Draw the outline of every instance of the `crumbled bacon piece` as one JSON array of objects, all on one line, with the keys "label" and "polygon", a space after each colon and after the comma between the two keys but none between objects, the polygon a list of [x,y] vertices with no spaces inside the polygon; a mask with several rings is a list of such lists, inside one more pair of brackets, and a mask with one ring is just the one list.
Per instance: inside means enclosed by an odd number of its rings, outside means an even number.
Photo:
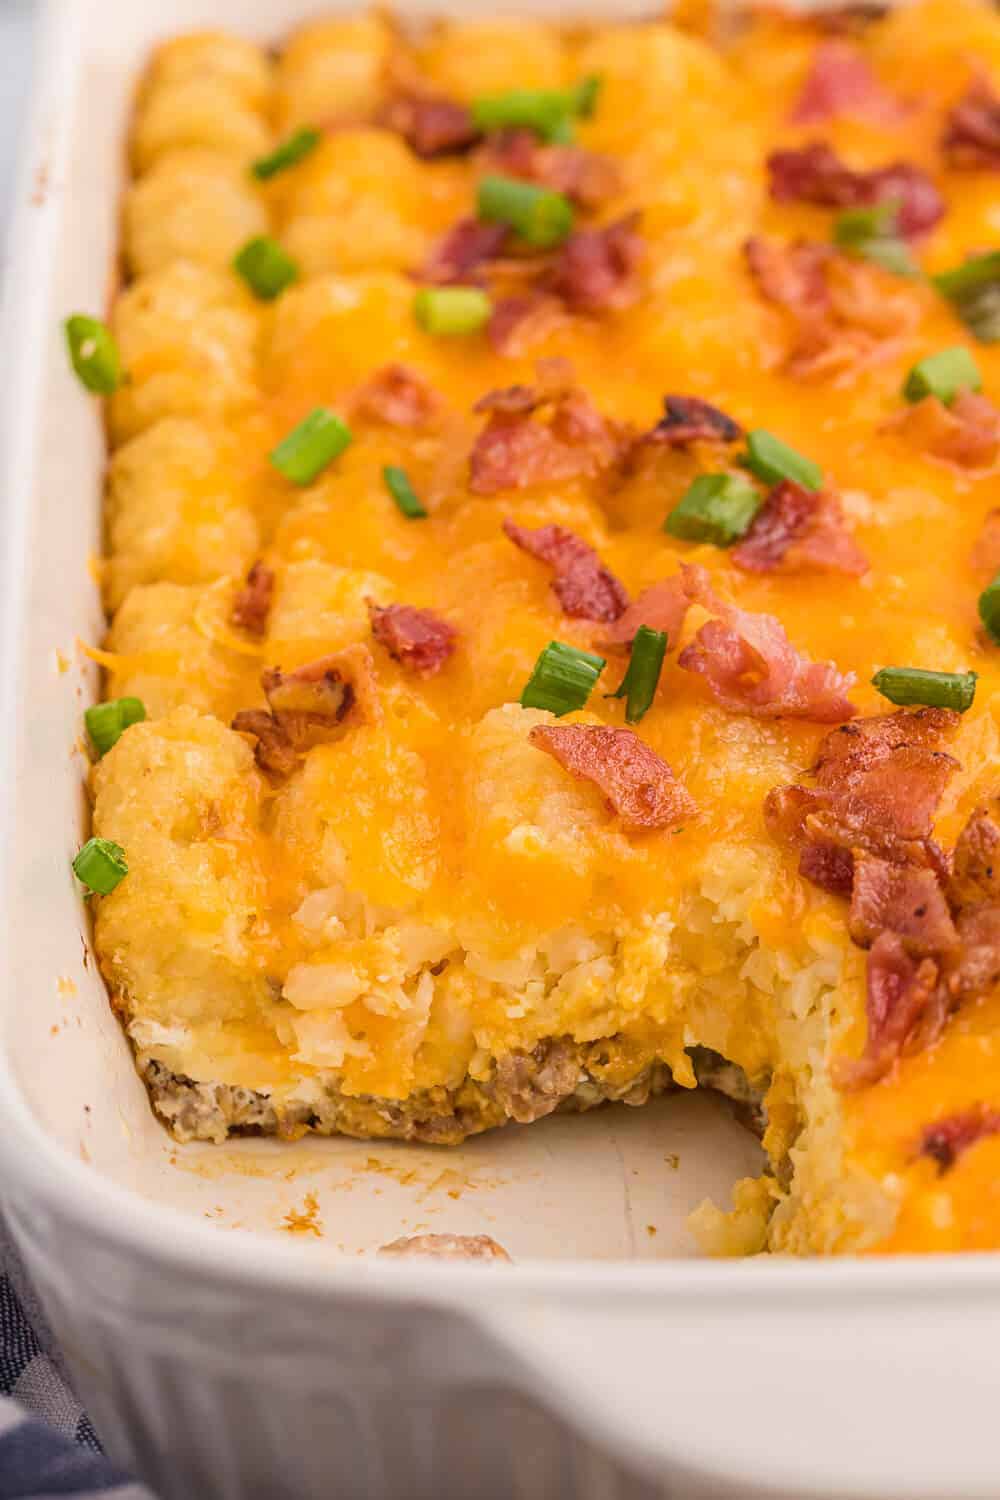
[{"label": "crumbled bacon piece", "polygon": [[392,604],[383,608],[370,601],[368,605],[373,635],[378,642],[385,647],[393,658],[422,677],[437,673],[455,650],[456,633],[453,627],[430,610],[406,605]]},{"label": "crumbled bacon piece", "polygon": [[402,136],[417,155],[428,158],[468,151],[481,139],[481,133],[474,123],[468,106],[438,95],[402,93],[388,103],[380,114],[378,124]]},{"label": "crumbled bacon piece", "polygon": [[419,372],[401,363],[393,362],[380,368],[355,393],[351,402],[353,411],[362,416],[396,427],[408,428],[421,426],[432,420],[441,408],[441,399],[428,382]]},{"label": "crumbled bacon piece", "polygon": [[808,124],[828,120],[839,115],[885,125],[898,123],[907,113],[905,106],[878,81],[866,60],[849,44],[838,39],[819,44],[790,119],[793,124]]},{"label": "crumbled bacon piece", "polygon": [[605,634],[605,643],[616,646],[630,646],[641,625],[666,633],[668,650],[676,647],[691,601],[691,575],[703,571],[688,567],[672,577],[660,581],[647,589],[624,611]]},{"label": "crumbled bacon piece", "polygon": [[992,574],[1000,570],[1000,506],[990,510],[984,519],[983,525],[972,550],[971,563],[976,568]]},{"label": "crumbled bacon piece", "polygon": [[817,840],[808,842],[802,848],[798,866],[799,874],[821,889],[835,895],[850,897],[853,889],[855,865],[853,850],[835,843]]},{"label": "crumbled bacon piece", "polygon": [[276,581],[274,571],[259,558],[248,572],[245,583],[236,594],[231,613],[233,623],[253,636],[260,637],[265,633]]},{"label": "crumbled bacon piece", "polygon": [[851,717],[858,711],[845,696],[853,681],[853,674],[842,675],[832,663],[814,662],[793,647],[780,622],[773,616],[745,611],[722,602],[705,580],[695,587],[694,599],[717,617],[701,627],[692,642],[681,653],[678,662],[682,669],[702,674],[718,701],[729,710],[764,717],[802,717],[818,722],[837,722]]},{"label": "crumbled bacon piece", "polygon": [[773,489],[756,515],[745,537],[732,551],[733,563],[746,571],[761,573],[774,572],[834,571],[860,577],[869,569],[868,561],[850,533],[838,498],[828,491],[812,492],[791,481],[784,481]]},{"label": "crumbled bacon piece", "polygon": [[958,837],[954,850],[949,882],[949,896],[954,906],[960,910],[986,902],[994,902],[1000,905],[1000,829],[991,809],[985,806],[978,808],[972,813]]},{"label": "crumbled bacon piece", "polygon": [[912,443],[936,458],[966,468],[987,467],[996,460],[1000,443],[1000,411],[985,395],[963,389],[948,407],[935,395],[929,395],[906,408],[890,425],[898,426]]},{"label": "crumbled bacon piece", "polygon": [[530,291],[523,294],[500,298],[494,304],[487,331],[491,344],[497,353],[510,357],[521,357],[549,336],[567,318],[563,303],[556,297],[542,291]]},{"label": "crumbled bacon piece", "polygon": [[964,95],[949,113],[941,144],[949,166],[961,169],[1000,170],[1000,102],[987,76],[981,75],[972,82]]},{"label": "crumbled bacon piece", "polygon": [[948,968],[947,983],[949,994],[958,1000],[985,993],[1000,983],[1000,906],[992,901],[957,912],[956,923],[959,943],[958,950]]},{"label": "crumbled bacon piece", "polygon": [[947,1004],[940,993],[938,965],[931,958],[915,959],[908,954],[900,935],[886,930],[875,939],[868,957],[866,1006],[868,1033],[864,1052],[859,1059],[837,1058],[831,1071],[836,1086],[846,1091],[871,1085],[885,1075],[902,1055],[927,1045],[939,1035],[947,1015]]},{"label": "crumbled bacon piece", "polygon": [[552,567],[554,571],[552,586],[564,613],[570,617],[606,622],[616,620],[627,607],[628,597],[622,585],[604,565],[593,548],[573,532],[555,525],[548,525],[535,529],[523,528],[507,518],[503,524],[504,532],[515,545]]},{"label": "crumbled bacon piece", "polygon": [[596,209],[621,191],[621,174],[617,163],[609,157],[574,146],[543,143],[531,129],[513,129],[500,132],[488,141],[483,154],[489,170],[536,183],[563,194],[584,209]]},{"label": "crumbled bacon piece", "polygon": [[664,397],[665,415],[645,437],[645,441],[670,447],[683,446],[696,441],[709,441],[725,443],[735,442],[743,436],[743,429],[738,423],[718,408],[699,398],[681,395],[668,395]]},{"label": "crumbled bacon piece", "polygon": [[881,931],[898,933],[910,955],[917,957],[939,956],[958,946],[958,935],[936,872],[931,868],[891,862],[877,856],[859,851],[855,854],[849,925],[851,938],[862,947],[870,947]]},{"label": "crumbled bacon piece", "polygon": [[519,488],[577,478],[594,477],[622,459],[628,437],[623,427],[599,414],[582,391],[569,387],[556,390],[538,389],[530,404],[523,402],[515,410],[491,393],[481,399],[474,409],[489,412],[489,419],[476,440],[470,455],[470,488],[477,494],[493,494],[508,488]]},{"label": "crumbled bacon piece", "polygon": [[261,682],[271,710],[242,710],[232,720],[232,729],[256,737],[256,757],[261,767],[282,778],[292,773],[301,756],[314,746],[336,740],[339,726],[353,709],[367,722],[377,722],[380,716],[371,657],[366,646],[354,645],[286,672],[277,667],[264,669]]},{"label": "crumbled bacon piece", "polygon": [[897,840],[914,841],[928,838],[939,801],[959,764],[937,746],[958,727],[959,716],[951,710],[927,708],[865,718],[833,730],[821,743],[814,773],[818,788],[822,791],[837,821],[856,831],[876,831]]},{"label": "crumbled bacon piece", "polygon": [[945,211],[945,205],[934,183],[921,169],[905,162],[894,162],[881,169],[863,172],[850,169],[826,143],[814,142],[802,148],[775,152],[767,160],[771,195],[778,201],[798,200],[831,207],[847,208],[871,205],[891,200],[896,202],[896,228],[905,237],[922,235],[939,222]]},{"label": "crumbled bacon piece", "polygon": [[592,782],[604,794],[609,809],[617,814],[627,829],[662,829],[672,827],[697,814],[697,807],[668,764],[631,730],[621,727],[578,725],[538,725],[529,734],[530,742],[553,757],[574,776]]},{"label": "crumbled bacon piece", "polygon": [[478,278],[484,265],[500,256],[508,239],[509,231],[507,225],[486,223],[472,217],[458,221],[435,247],[420,273],[420,280],[435,284],[470,283]]},{"label": "crumbled bacon piece", "polygon": [[560,296],[572,312],[595,314],[628,306],[636,300],[639,291],[637,274],[645,252],[644,242],[638,232],[639,212],[627,215],[604,228],[575,231],[564,243],[553,267],[548,282],[549,289]]},{"label": "crumbled bacon piece", "polygon": [[978,1102],[968,1109],[936,1121],[924,1129],[917,1154],[931,1157],[936,1161],[941,1174],[951,1168],[962,1153],[981,1139],[1000,1132],[1000,1110]]}]

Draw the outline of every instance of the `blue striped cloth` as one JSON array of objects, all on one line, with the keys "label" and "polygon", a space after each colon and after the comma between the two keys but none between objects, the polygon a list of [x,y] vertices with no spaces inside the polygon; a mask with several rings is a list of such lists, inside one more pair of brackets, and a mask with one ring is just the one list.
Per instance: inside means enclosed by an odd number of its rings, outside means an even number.
[{"label": "blue striped cloth", "polygon": [[58,1355],[54,1352],[41,1310],[35,1300],[11,1245],[5,1240],[0,1224],[0,1500],[51,1500],[64,1496],[84,1500],[155,1500],[150,1491],[124,1474],[104,1456],[97,1434],[71,1389]]}]

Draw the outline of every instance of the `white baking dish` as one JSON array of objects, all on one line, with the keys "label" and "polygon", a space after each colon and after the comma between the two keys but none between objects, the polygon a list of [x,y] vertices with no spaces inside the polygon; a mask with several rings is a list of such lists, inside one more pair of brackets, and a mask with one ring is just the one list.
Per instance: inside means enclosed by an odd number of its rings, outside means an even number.
[{"label": "white baking dish", "polygon": [[[4,983],[0,1053],[0,1161],[4,1207],[87,1404],[112,1451],[171,1500],[343,1497],[601,1496],[666,1487],[671,1495],[966,1500],[1000,1495],[993,1420],[1000,1381],[1000,1259],[720,1264],[693,1261],[682,1218],[698,1198],[757,1168],[756,1146],[704,1099],[688,1098],[512,1129],[449,1151],[344,1141],[176,1147],[155,1123],[86,948],[89,931],[68,864],[84,822],[79,713],[94,685],[74,650],[75,637],[97,638],[101,614],[85,560],[98,544],[102,441],[97,413],[67,371],[59,324],[70,311],[102,308],[114,260],[121,148],[132,82],[151,44],[164,33],[211,23],[277,37],[313,7],[297,0],[178,0],[161,8],[121,0],[52,0],[43,31],[37,112],[8,273],[1,444],[7,524],[3,590]],[[518,1259],[515,1268],[381,1262],[359,1253],[418,1228],[494,1233]],[[559,0],[533,0],[531,12],[560,13]]]}]

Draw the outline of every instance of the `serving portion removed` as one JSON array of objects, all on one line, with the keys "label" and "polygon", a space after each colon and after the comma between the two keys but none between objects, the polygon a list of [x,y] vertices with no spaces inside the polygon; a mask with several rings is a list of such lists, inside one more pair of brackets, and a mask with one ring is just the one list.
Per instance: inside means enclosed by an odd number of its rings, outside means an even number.
[{"label": "serving portion removed", "polygon": [[925,0],[883,18],[853,7],[805,20],[762,11],[716,37],[660,22],[564,28],[523,21],[447,21],[408,33],[380,13],[311,23],[272,53],[239,37],[203,32],[161,46],[139,87],[123,216],[126,277],[107,325],[82,312],[66,324],[71,360],[85,388],[106,400],[111,441],[106,510],[104,697],[85,717],[93,754],[93,833],[73,865],[94,906],[96,952],[158,1114],[181,1140],[318,1132],[452,1144],[487,1128],[703,1084],[729,1094],[762,1138],[770,1170],[737,1185],[732,1213],[704,1204],[692,1225],[707,1250],[815,1252],[1000,1248],[1000,741],[994,704],[1000,677],[1000,248],[1000,21],[985,2]]}]

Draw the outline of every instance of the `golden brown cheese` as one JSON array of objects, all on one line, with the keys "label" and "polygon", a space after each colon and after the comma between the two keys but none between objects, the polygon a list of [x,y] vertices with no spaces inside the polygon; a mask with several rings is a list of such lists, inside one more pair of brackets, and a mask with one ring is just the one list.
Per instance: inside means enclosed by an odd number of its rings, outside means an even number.
[{"label": "golden brown cheese", "polygon": [[[988,393],[1000,400],[1000,346],[976,345],[928,283],[871,272],[880,309],[876,356],[807,380],[788,374],[789,320],[757,295],[742,253],[748,236],[829,241],[832,210],[768,197],[767,153],[821,139],[859,170],[905,158],[939,184],[948,212],[915,251],[925,271],[944,269],[996,240],[997,175],[948,169],[938,146],[946,113],[970,82],[970,57],[1000,85],[1000,26],[986,4],[921,0],[853,41],[903,109],[892,120],[788,123],[820,38],[816,24],[764,14],[721,51],[662,22],[572,30],[504,21],[447,23],[410,43],[380,15],[317,22],[294,35],[275,60],[240,39],[206,34],[169,43],[156,55],[138,98],[123,235],[131,281],[112,316],[130,379],[112,399],[108,516],[109,695],[141,695],[151,720],[130,730],[95,770],[95,830],[127,847],[131,874],[97,909],[98,952],[141,1058],[202,1084],[260,1091],[304,1116],[330,1081],[359,1106],[350,1129],[382,1130],[365,1101],[452,1098],[451,1108],[480,1108],[502,1058],[563,1036],[580,1049],[613,1037],[639,1071],[656,1061],[693,1086],[691,1046],[721,1052],[767,1092],[768,1145],[780,1177],[742,1196],[730,1246],[757,1249],[767,1213],[771,1246],[801,1252],[997,1245],[1000,1213],[984,1205],[1000,1143],[980,1141],[943,1178],[916,1147],[930,1116],[998,1096],[993,996],[968,1007],[937,1046],[855,1096],[834,1090],[827,1063],[864,1045],[864,956],[848,942],[844,904],[804,882],[762,823],[766,792],[803,776],[825,727],[797,719],[758,720],[726,711],[672,654],[640,736],[675,770],[701,811],[684,829],[627,834],[592,785],[572,779],[526,737],[546,717],[517,703],[538,652],[551,639],[599,649],[600,627],[561,614],[548,569],[509,543],[501,523],[566,526],[593,546],[633,599],[684,561],[704,565],[723,599],[778,616],[797,649],[858,676],[851,698],[865,714],[885,707],[868,680],[886,663],[979,672],[977,699],[951,749],[963,767],[943,800],[936,834],[946,846],[996,779],[1000,652],[977,631],[976,598],[986,579],[969,557],[995,493],[995,472],[937,462],[894,425],[906,370],[925,354],[963,342],[972,346]],[[621,185],[599,222],[640,209],[647,253],[637,302],[601,317],[567,316],[521,358],[495,354],[486,338],[435,339],[415,324],[411,272],[474,200],[476,157],[423,161],[375,121],[397,78],[459,100],[514,87],[562,87],[593,73],[603,80],[599,107],[577,138],[620,164]],[[748,427],[764,427],[821,464],[871,565],[864,577],[740,573],[724,551],[667,536],[661,524],[695,473],[718,464],[711,450],[657,451],[614,484],[590,477],[485,495],[470,492],[467,455],[484,422],[471,408],[487,390],[534,382],[537,357],[565,359],[599,411],[649,430],[668,391],[704,397]],[[421,680],[373,643],[381,723],[346,723],[279,785],[255,770],[250,742],[227,727],[238,708],[262,708],[261,669],[295,667],[369,638],[368,601],[429,607],[455,628],[458,648],[438,674]],[[267,452],[316,404],[353,412],[359,386],[390,361],[411,366],[442,399],[427,425],[396,428],[358,410],[352,446],[310,486],[296,490],[267,464]],[[302,274],[273,304],[254,301],[229,264],[246,239],[278,235]],[[258,555],[275,571],[275,598],[261,639],[232,626],[234,592]],[[313,154],[264,185],[247,165],[303,123],[326,132]],[[617,655],[577,723],[622,724]],[[431,516],[405,520],[381,482],[384,464],[403,465]],[[685,641],[708,616],[692,609]]]}]

